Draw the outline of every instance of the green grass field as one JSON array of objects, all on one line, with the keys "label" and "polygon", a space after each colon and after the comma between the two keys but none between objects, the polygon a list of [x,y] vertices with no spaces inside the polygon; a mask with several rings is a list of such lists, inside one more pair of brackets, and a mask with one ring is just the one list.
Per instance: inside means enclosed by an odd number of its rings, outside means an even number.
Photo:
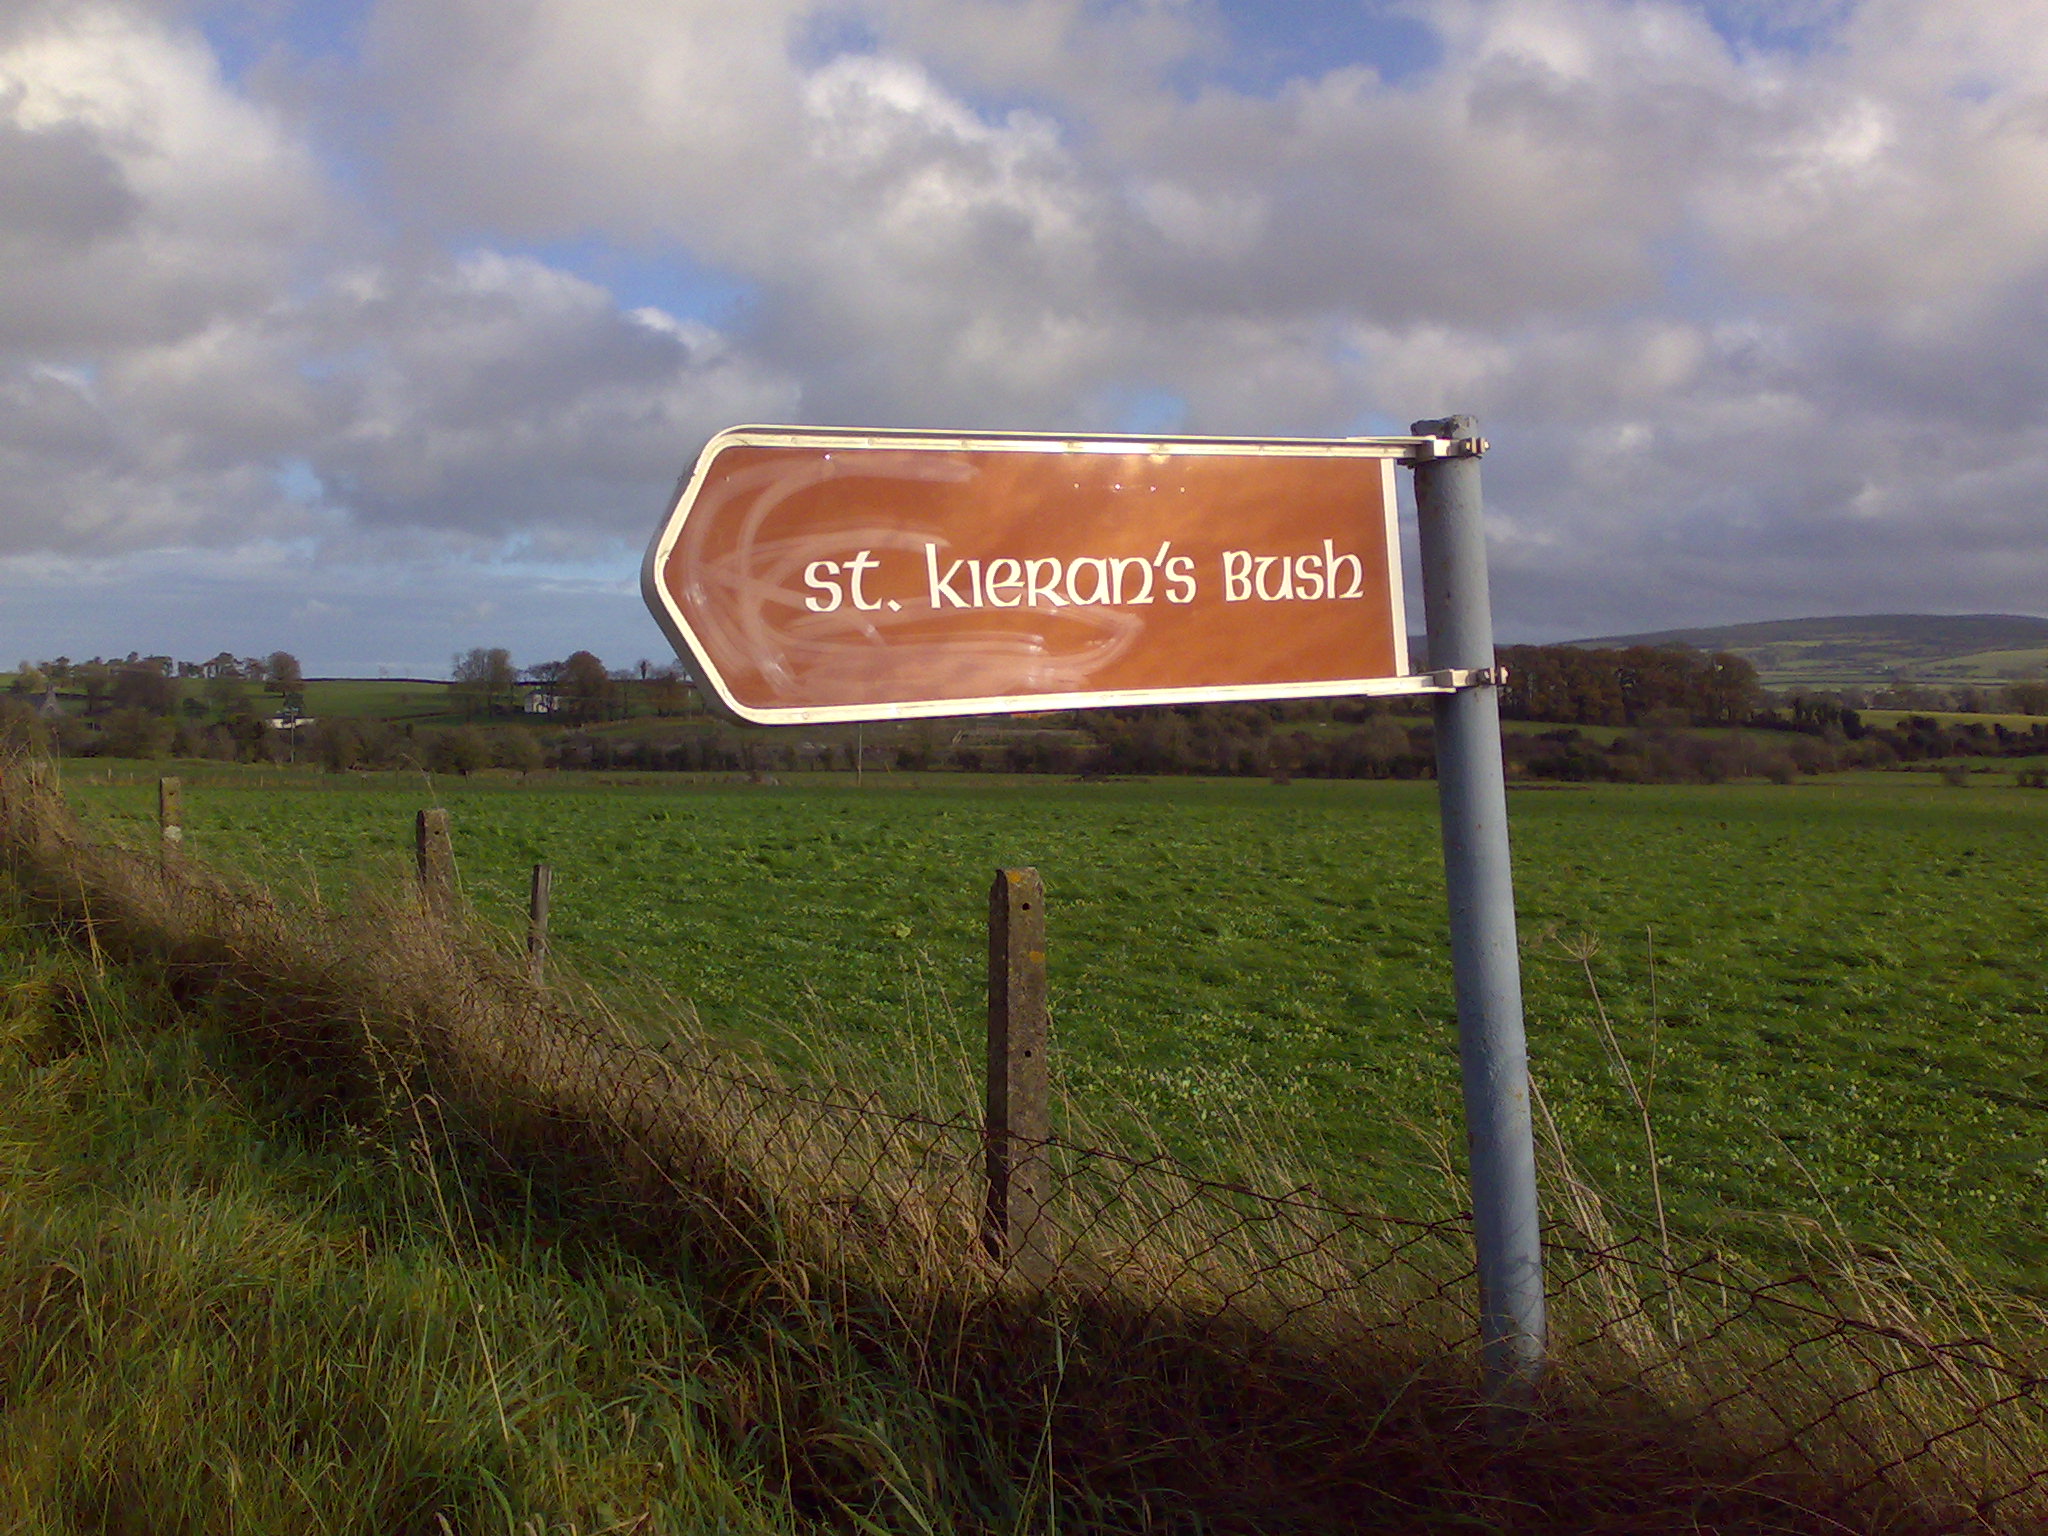
[{"label": "green grass field", "polygon": [[1978,652],[1946,659],[1925,667],[1924,676],[1967,682],[2006,682],[2039,677],[2048,671],[2048,647],[2035,647]]},{"label": "green grass field", "polygon": [[1944,725],[1980,724],[1989,727],[2000,725],[2016,731],[2029,731],[2043,723],[2040,717],[2014,713],[1946,711],[1885,710],[1872,709],[1860,712],[1860,718],[1865,725],[1878,728],[1893,728],[1908,718],[1931,718]]},{"label": "green grass field", "polygon": [[1764,686],[1774,689],[1864,687],[1870,688],[1913,684],[1997,686],[2040,676],[2048,663],[2048,648],[2033,647],[1934,657],[1901,657],[1884,650],[1815,642],[1779,642],[1749,651]]},{"label": "green grass field", "polygon": [[[870,774],[859,791],[844,774],[770,788],[664,779],[630,783],[221,778],[187,788],[188,847],[198,856],[332,894],[370,869],[397,878],[418,806],[448,805],[467,891],[485,912],[514,923],[533,861],[555,865],[555,939],[582,971],[651,977],[720,1030],[847,1062],[856,1076],[939,1059],[964,1111],[975,1102],[970,1064],[979,1048],[985,890],[998,865],[1034,863],[1046,880],[1059,1063],[1070,1102],[1099,1122],[1132,1109],[1195,1162],[1221,1167],[1247,1142],[1290,1141],[1309,1174],[1344,1198],[1395,1210],[1438,1204],[1461,1135],[1432,785],[1159,781],[1095,784]],[[1540,1090],[1572,1153],[1599,1186],[1641,1210],[1647,1198],[1647,1146],[1600,1021],[1650,1092],[1664,1194],[1682,1231],[1770,1251],[1792,1215],[1876,1247],[1942,1245],[1988,1282],[2048,1292],[2048,1073],[2039,967],[2048,947],[2048,795],[1894,779],[1771,787],[1541,789],[1512,795],[1531,1045]],[[146,836],[151,781],[84,783],[68,780],[93,813]]]},{"label": "green grass field", "polygon": [[455,720],[460,717],[449,709],[449,683],[412,679],[309,679],[304,688],[304,714],[316,718],[381,719],[390,721]]}]

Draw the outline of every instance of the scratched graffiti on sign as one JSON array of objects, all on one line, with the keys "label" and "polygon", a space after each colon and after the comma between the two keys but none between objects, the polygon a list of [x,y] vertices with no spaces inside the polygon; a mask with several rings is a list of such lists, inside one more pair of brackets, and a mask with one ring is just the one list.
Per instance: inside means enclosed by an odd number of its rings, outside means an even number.
[{"label": "scratched graffiti on sign", "polygon": [[1052,452],[981,446],[954,448],[774,443],[737,434],[708,448],[647,560],[649,602],[729,708],[747,718],[816,719],[1071,706],[1162,698],[1394,691],[1407,666],[1389,467],[1384,459],[1154,451]]}]

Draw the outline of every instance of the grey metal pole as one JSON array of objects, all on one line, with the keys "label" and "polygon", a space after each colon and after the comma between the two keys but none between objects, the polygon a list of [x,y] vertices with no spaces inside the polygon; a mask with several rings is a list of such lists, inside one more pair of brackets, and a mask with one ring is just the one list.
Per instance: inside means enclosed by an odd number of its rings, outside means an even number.
[{"label": "grey metal pole", "polygon": [[1545,1302],[1527,1056],[1512,883],[1499,712],[1480,486],[1478,424],[1468,415],[1414,423],[1413,433],[1446,440],[1447,455],[1416,463],[1415,480],[1430,668],[1487,671],[1488,681],[1435,697],[1435,722],[1440,807],[1481,1304],[1482,1365],[1490,1395],[1503,1405],[1525,1404],[1542,1367],[1546,1337]]}]

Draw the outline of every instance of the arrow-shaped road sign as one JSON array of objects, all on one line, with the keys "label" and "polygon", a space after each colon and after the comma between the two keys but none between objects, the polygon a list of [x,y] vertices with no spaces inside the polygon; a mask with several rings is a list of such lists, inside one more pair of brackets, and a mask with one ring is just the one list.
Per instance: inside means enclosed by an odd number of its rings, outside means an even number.
[{"label": "arrow-shaped road sign", "polygon": [[1440,452],[1436,439],[1319,440],[1143,439],[751,427],[720,432],[705,448],[648,550],[642,588],[652,612],[720,705],[751,723],[806,723],[1123,705],[1437,691],[1439,680],[1408,675],[1392,466]]}]

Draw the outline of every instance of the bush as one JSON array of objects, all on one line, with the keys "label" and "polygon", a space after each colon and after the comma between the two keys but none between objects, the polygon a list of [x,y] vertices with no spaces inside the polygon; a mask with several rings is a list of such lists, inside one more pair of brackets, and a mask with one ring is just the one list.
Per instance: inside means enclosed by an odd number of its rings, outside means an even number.
[{"label": "bush", "polygon": [[49,730],[33,707],[8,699],[0,699],[0,748],[22,753],[39,754],[47,750],[49,743]]},{"label": "bush", "polygon": [[491,744],[481,731],[471,726],[463,726],[434,734],[426,743],[425,762],[430,771],[464,776],[490,765],[492,759]]},{"label": "bush", "polygon": [[107,719],[100,742],[99,755],[146,760],[162,757],[168,750],[175,735],[175,723],[167,717],[136,708],[125,708],[114,711]]},{"label": "bush", "polygon": [[533,771],[543,765],[544,755],[539,742],[531,732],[516,727],[491,731],[490,748],[491,762],[495,766],[524,773]]}]

